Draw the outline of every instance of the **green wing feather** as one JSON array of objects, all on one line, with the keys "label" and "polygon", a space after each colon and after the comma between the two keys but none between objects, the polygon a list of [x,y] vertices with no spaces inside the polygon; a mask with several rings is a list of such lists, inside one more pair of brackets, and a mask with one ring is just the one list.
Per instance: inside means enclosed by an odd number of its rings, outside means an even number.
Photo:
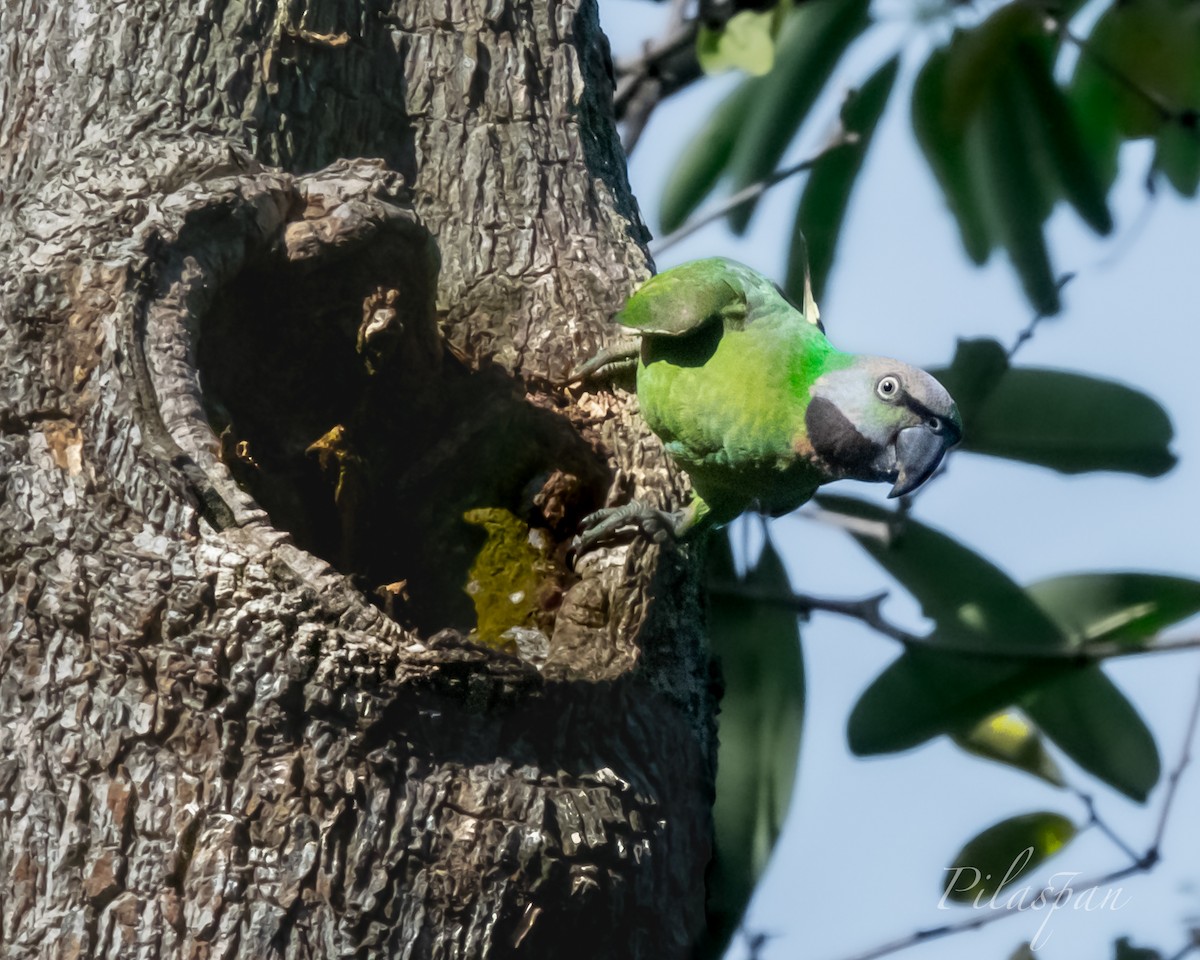
[{"label": "green wing feather", "polygon": [[688,262],[652,277],[639,288],[616,318],[624,326],[639,335],[681,337],[695,333],[719,319],[726,330],[739,330],[759,317],[777,313],[785,304],[810,323],[820,328],[816,306],[809,295],[802,306],[791,303],[776,284],[750,268],[730,260],[717,257]]},{"label": "green wing feather", "polygon": [[746,288],[738,272],[727,268],[728,261],[717,257],[687,263],[652,277],[641,286],[616,317],[621,324],[643,335],[683,336],[697,331],[708,324],[719,319],[737,326],[744,322],[747,307]]}]

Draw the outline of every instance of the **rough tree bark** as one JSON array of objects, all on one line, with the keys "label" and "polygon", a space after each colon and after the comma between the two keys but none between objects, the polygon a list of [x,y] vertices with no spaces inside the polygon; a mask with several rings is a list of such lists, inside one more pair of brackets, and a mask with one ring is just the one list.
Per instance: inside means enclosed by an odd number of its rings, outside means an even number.
[{"label": "rough tree bark", "polygon": [[[680,957],[702,928],[713,766],[712,707],[692,563],[644,542],[595,552],[571,570],[564,549],[581,515],[632,490],[666,505],[682,492],[622,390],[568,391],[554,384],[612,335],[609,316],[647,270],[644,236],[612,124],[610,61],[592,0],[210,0],[55,3],[7,0],[0,10],[0,882],[0,954],[6,957],[543,957],[556,943],[593,957]],[[483,533],[462,516],[477,507],[517,520],[538,548],[536,610],[496,650],[467,641]]]}]

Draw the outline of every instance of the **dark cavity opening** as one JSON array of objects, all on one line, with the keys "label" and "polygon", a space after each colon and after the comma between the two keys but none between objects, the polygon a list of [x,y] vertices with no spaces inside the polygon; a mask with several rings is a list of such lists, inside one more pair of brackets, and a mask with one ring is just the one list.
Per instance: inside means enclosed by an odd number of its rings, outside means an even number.
[{"label": "dark cavity opening", "polygon": [[500,603],[484,640],[496,644],[507,615],[548,634],[559,599],[570,578],[563,556],[582,516],[602,500],[607,478],[595,455],[548,400],[532,404],[519,383],[497,368],[471,369],[444,348],[435,320],[436,253],[427,238],[384,229],[371,241],[341,255],[290,263],[282,253],[263,254],[222,290],[199,335],[198,362],[211,423],[221,443],[222,457],[236,478],[298,545],[330,561],[394,618],[425,635],[447,627],[467,633],[485,615],[474,595],[485,545],[516,531],[546,555],[532,586],[526,569],[518,589],[505,584],[505,551],[487,553],[497,582],[484,587],[506,597],[533,592],[514,614]]}]

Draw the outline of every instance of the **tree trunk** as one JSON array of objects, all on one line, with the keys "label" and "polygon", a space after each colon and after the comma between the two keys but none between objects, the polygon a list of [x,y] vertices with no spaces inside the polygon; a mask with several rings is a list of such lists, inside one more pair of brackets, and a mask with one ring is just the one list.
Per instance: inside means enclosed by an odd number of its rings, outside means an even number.
[{"label": "tree trunk", "polygon": [[7,957],[542,957],[559,944],[587,957],[685,956],[703,925],[703,872],[708,859],[714,735],[693,562],[643,541],[588,554],[572,569],[565,550],[581,515],[634,492],[666,506],[683,492],[622,390],[563,390],[561,376],[612,337],[611,315],[647,270],[644,235],[612,123],[609,59],[592,0],[362,0],[59,4],[10,0],[0,17],[0,654],[0,953]]}]

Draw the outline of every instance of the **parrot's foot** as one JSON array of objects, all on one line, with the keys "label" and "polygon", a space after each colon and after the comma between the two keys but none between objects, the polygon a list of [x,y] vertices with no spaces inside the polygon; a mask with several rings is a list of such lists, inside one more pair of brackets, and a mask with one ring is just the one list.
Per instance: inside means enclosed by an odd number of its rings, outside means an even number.
[{"label": "parrot's foot", "polygon": [[672,512],[657,509],[639,500],[633,500],[619,507],[601,509],[587,516],[581,523],[580,532],[573,542],[573,550],[577,555],[606,540],[612,539],[614,534],[622,528],[628,526],[636,527],[651,537],[654,542],[663,543],[669,540],[674,541],[681,531],[686,511]]},{"label": "parrot's foot", "polygon": [[568,385],[586,381],[601,379],[616,379],[622,376],[630,375],[636,370],[639,348],[636,344],[623,343],[602,350],[597,354],[573,370],[562,383]]}]

